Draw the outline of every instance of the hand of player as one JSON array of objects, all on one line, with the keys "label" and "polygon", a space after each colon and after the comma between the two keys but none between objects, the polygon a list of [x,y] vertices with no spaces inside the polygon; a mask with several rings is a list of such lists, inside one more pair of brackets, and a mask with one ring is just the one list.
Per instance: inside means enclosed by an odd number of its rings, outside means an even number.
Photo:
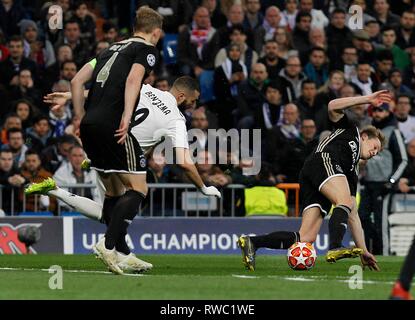
[{"label": "hand of player", "polygon": [[119,138],[117,142],[119,144],[124,144],[127,137],[129,128],[130,120],[131,117],[128,117],[123,115],[121,119],[121,121],[119,127],[114,135],[115,137]]},{"label": "hand of player", "polygon": [[370,105],[371,103],[374,107],[378,107],[380,106],[384,103],[390,103],[392,99],[392,97],[388,90],[382,90],[375,92],[367,97],[370,99],[369,100]]},{"label": "hand of player", "polygon": [[43,102],[44,102],[51,105],[52,110],[56,110],[64,106],[70,98],[70,95],[66,92],[53,92],[55,93],[50,93],[45,96],[44,95]]},{"label": "hand of player", "polygon": [[221,194],[217,188],[213,186],[208,186],[210,187],[203,186],[200,190],[204,195],[209,196],[215,196],[220,199],[221,198]]},{"label": "hand of player", "polygon": [[368,252],[364,252],[360,257],[363,268],[364,270],[367,266],[369,269],[369,270],[380,271],[380,269],[378,265],[377,266],[377,261],[375,257],[375,256]]}]

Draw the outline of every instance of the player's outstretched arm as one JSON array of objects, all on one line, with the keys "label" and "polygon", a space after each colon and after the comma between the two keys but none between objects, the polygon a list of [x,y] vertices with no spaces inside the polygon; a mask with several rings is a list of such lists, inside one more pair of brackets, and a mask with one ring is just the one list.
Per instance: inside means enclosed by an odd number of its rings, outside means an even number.
[{"label": "player's outstretched arm", "polygon": [[371,104],[374,106],[379,106],[384,103],[389,103],[392,98],[388,90],[382,90],[374,93],[370,95],[354,97],[350,97],[335,99],[330,101],[328,105],[328,111],[329,117],[332,122],[336,122],[340,120],[343,116],[343,111],[353,106],[364,104]]},{"label": "player's outstretched arm", "polygon": [[[72,99],[72,95],[70,91],[68,92],[53,92],[48,94],[43,98],[43,102],[51,105],[51,110],[55,110],[64,106],[68,101]],[[84,97],[87,98],[88,96],[89,90],[84,90]]]},{"label": "player's outstretched arm", "polygon": [[118,139],[117,143],[122,144],[125,142],[127,136],[132,115],[136,107],[137,98],[139,95],[141,86],[145,73],[145,69],[143,65],[136,63],[134,63],[132,67],[126,80],[124,96],[125,100],[124,110],[119,127],[116,131],[115,135]]},{"label": "player's outstretched arm", "polygon": [[217,198],[221,198],[221,194],[217,188],[213,186],[206,187],[203,182],[203,181],[198,172],[190,156],[189,149],[185,148],[175,148],[176,164],[180,166],[185,172],[186,175],[192,182],[204,195],[211,196],[216,196]]},{"label": "player's outstretched arm", "polygon": [[84,86],[92,77],[93,72],[94,68],[91,63],[87,63],[79,70],[75,76],[71,81],[71,93],[75,116],[78,116],[81,120],[85,113],[84,105],[85,99],[84,93],[85,89]]},{"label": "player's outstretched arm", "polygon": [[353,196],[354,201],[354,205],[352,210],[349,216],[348,222],[352,235],[354,241],[357,247],[363,249],[363,253],[361,257],[362,264],[365,269],[366,265],[371,270],[380,271],[376,258],[369,252],[366,246],[363,228],[362,227],[361,221],[358,214],[356,200]]}]

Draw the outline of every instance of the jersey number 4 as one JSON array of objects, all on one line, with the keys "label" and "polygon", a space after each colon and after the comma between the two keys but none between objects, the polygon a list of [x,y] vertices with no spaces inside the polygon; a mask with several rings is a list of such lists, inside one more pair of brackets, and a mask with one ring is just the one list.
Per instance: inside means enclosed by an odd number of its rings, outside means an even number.
[{"label": "jersey number 4", "polygon": [[105,64],[101,69],[98,74],[96,80],[96,82],[101,83],[101,88],[104,87],[105,83],[107,80],[109,76],[111,68],[117,57],[119,53],[120,52],[115,52],[111,57]]}]

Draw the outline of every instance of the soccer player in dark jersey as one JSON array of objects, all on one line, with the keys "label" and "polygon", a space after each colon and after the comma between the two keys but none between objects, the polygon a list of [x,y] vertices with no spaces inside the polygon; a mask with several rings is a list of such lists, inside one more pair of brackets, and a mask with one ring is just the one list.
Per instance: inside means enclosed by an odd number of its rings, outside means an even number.
[{"label": "soccer player in dark jersey", "polygon": [[[138,211],[140,204],[147,194],[146,175],[146,161],[138,142],[130,132],[130,124],[132,115],[137,105],[143,80],[150,74],[158,59],[158,52],[155,46],[160,38],[162,31],[162,16],[151,8],[143,7],[137,10],[135,28],[133,37],[113,44],[98,55],[96,59],[82,68],[71,82],[71,89],[75,115],[81,118],[80,135],[84,148],[91,162],[91,167],[98,171],[106,190],[106,195],[103,207],[104,217],[111,217],[105,236],[97,244],[94,248],[95,253],[108,267],[114,273],[123,274],[117,263],[115,247],[126,246],[124,239],[128,226]],[[91,79],[91,85],[84,109],[84,84]],[[122,248],[116,250],[123,252]],[[124,251],[129,251],[127,246]]]},{"label": "soccer player in dark jersey", "polygon": [[412,282],[415,272],[415,236],[408,253],[400,272],[399,278],[396,282],[392,290],[390,298],[394,300],[412,300],[413,298],[410,293],[411,282]]},{"label": "soccer player in dark jersey", "polygon": [[[329,222],[330,246],[333,262],[341,258],[361,254],[362,264],[372,269],[378,270],[377,262],[374,256],[367,250],[360,220],[357,211],[355,199],[358,179],[357,171],[359,159],[367,160],[373,157],[382,150],[385,140],[381,131],[371,126],[359,131],[356,125],[349,120],[344,110],[359,104],[371,104],[375,106],[390,102],[391,97],[387,90],[382,90],[366,96],[342,98],[331,100],[328,106],[329,119],[334,129],[329,136],[322,140],[313,152],[306,160],[300,174],[300,187],[302,202],[302,222],[299,232],[278,231],[269,234],[251,237],[244,235],[239,238],[238,244],[241,249],[244,263],[247,269],[255,271],[255,253],[258,248],[286,249],[296,242],[314,242],[319,231],[324,218],[329,212],[332,205],[334,209]],[[342,246],[342,239],[349,224],[357,248],[345,250]]]}]

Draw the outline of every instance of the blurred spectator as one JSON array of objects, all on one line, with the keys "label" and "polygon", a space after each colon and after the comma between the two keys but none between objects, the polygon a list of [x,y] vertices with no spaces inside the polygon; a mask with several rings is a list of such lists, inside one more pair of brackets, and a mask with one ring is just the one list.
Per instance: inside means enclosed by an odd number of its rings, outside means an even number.
[{"label": "blurred spectator", "polygon": [[61,136],[65,134],[65,130],[66,128],[70,123],[71,119],[71,115],[66,108],[62,107],[60,108],[52,108],[49,112],[49,122],[51,126],[52,133],[52,137],[56,138]]},{"label": "blurred spectator", "polygon": [[191,125],[191,129],[199,129],[191,132],[196,136],[194,137],[197,141],[189,141],[189,145],[190,144],[196,143],[195,147],[199,150],[204,149],[202,150],[207,149],[208,145],[208,140],[212,138],[208,136],[208,128],[209,124],[206,115],[205,111],[201,108],[200,108],[193,111],[192,116]]},{"label": "blurred spectator", "polygon": [[410,58],[410,65],[407,66],[404,71],[403,76],[403,83],[410,88],[414,89],[415,87],[415,51],[414,49],[411,53]]},{"label": "blurred spectator", "polygon": [[389,74],[393,67],[393,56],[391,51],[389,50],[381,50],[377,52],[376,57],[375,63],[376,65],[375,72],[373,75],[374,80],[378,84],[385,82],[388,78]]},{"label": "blurred spectator", "polygon": [[54,144],[51,145],[42,150],[41,156],[42,162],[46,170],[53,173],[58,169],[63,162],[68,162],[69,150],[70,152],[71,148],[77,144],[77,140],[73,136],[65,134],[65,135],[59,137]]},{"label": "blurred spectator", "polygon": [[[250,73],[251,68],[253,64],[257,63],[258,57],[257,52],[247,45],[247,32],[241,24],[235,25],[230,28],[230,37],[231,43],[235,43],[239,45],[241,49],[241,58],[240,60],[244,63],[247,68],[248,73]],[[215,58],[215,67],[221,66],[225,61],[227,57],[226,47],[220,49]]]},{"label": "blurred spectator", "polygon": [[[2,187],[2,210],[8,215],[13,211],[19,210],[18,204],[17,189],[25,183],[25,179],[20,175],[18,168],[14,166],[13,160],[13,156],[12,152],[8,149],[2,149],[0,152],[0,184]],[[12,194],[13,192],[14,201],[12,201]]]},{"label": "blurred spectator", "polygon": [[405,143],[408,143],[415,138],[415,117],[408,114],[410,113],[411,107],[411,99],[409,95],[401,94],[397,96],[397,103],[394,110],[394,113],[398,122],[398,128],[402,133],[405,139]]},{"label": "blurred spectator", "polygon": [[45,115],[40,115],[35,118],[33,122],[33,126],[27,130],[27,144],[30,148],[36,150],[39,154],[46,147],[53,143],[52,130],[50,129],[49,118]]},{"label": "blurred spectator", "polygon": [[233,40],[230,40],[230,35],[233,30],[232,29],[233,26],[243,24],[244,20],[244,12],[242,6],[239,4],[233,4],[230,8],[228,13],[227,14],[227,24],[218,29],[219,43],[220,48],[223,48],[227,46],[231,41],[234,42]]},{"label": "blurred spectator", "polygon": [[61,65],[60,75],[60,79],[71,81],[74,77],[76,74],[78,70],[75,61],[71,60],[66,60],[68,61],[64,61]]},{"label": "blurred spectator", "polygon": [[375,83],[374,84],[371,78],[371,67],[369,63],[364,61],[358,63],[356,76],[351,77],[351,83],[353,83],[359,92],[360,94],[365,95],[371,94],[375,91],[377,87]]},{"label": "blurred spectator", "polygon": [[294,48],[299,51],[300,56],[304,55],[311,48],[311,44],[309,38],[309,33],[311,29],[311,24],[312,18],[310,13],[302,11],[299,11],[296,17],[296,25],[292,34],[292,40]]},{"label": "blurred spectator", "polygon": [[305,65],[304,69],[304,73],[308,78],[316,83],[317,88],[320,88],[328,79],[328,75],[329,71],[328,69],[326,53],[324,49],[317,47],[311,49],[309,56],[309,62]]},{"label": "blurred spectator", "polygon": [[24,99],[28,100],[35,105],[41,105],[41,93],[34,84],[34,80],[31,71],[28,69],[21,69],[18,75],[18,79],[16,84],[11,86],[10,90],[11,96],[13,100]]},{"label": "blurred spectator", "polygon": [[76,20],[70,20],[65,23],[64,28],[64,32],[55,44],[55,50],[57,50],[61,45],[66,44],[70,46],[72,50],[73,54],[73,58],[78,67],[82,67],[86,63],[87,63],[91,55],[90,44],[81,38],[81,32],[79,24]]},{"label": "blurred spectator", "polygon": [[90,14],[87,6],[86,1],[79,1],[75,4],[74,11],[74,20],[77,21],[80,28],[80,40],[84,40],[90,44],[93,44],[95,41],[95,30],[96,26],[93,18]]},{"label": "blurred spectator", "polygon": [[71,122],[65,129],[65,135],[69,135],[75,138],[78,143],[81,144],[80,135],[80,125],[81,119],[77,116],[73,116],[71,120]]},{"label": "blurred spectator", "polygon": [[315,83],[311,80],[305,80],[302,84],[301,96],[299,98],[295,103],[299,110],[301,119],[310,119],[321,124],[327,116],[327,111],[322,104],[318,103],[317,96],[317,89]]},{"label": "blurred spectator", "polygon": [[0,28],[0,62],[5,60],[9,55],[9,51],[6,45],[6,42],[3,31]]},{"label": "blurred spectator", "polygon": [[361,183],[365,186],[361,194],[361,201],[359,211],[360,216],[365,235],[366,241],[369,245],[369,250],[374,254],[383,254],[382,227],[382,209],[383,197],[390,192],[393,185],[398,182],[407,164],[407,156],[403,138],[401,133],[397,127],[397,122],[392,112],[390,112],[388,104],[385,103],[379,107],[372,108],[373,125],[377,128],[382,130],[386,138],[387,142],[383,150],[367,162]]},{"label": "blurred spectator", "polygon": [[[147,173],[147,182],[150,183],[168,183],[169,181],[167,173],[166,160],[164,156],[160,154],[153,153],[148,159],[147,166],[148,166]],[[161,203],[161,198],[160,201]]]},{"label": "blurred spectator", "polygon": [[396,45],[400,48],[405,50],[406,49],[411,49],[415,47],[415,34],[414,30],[415,26],[415,12],[411,11],[404,11],[400,19],[400,25],[396,31],[397,35]]},{"label": "blurred spectator", "polygon": [[388,9],[390,9],[390,5],[388,1],[386,0],[374,0],[373,6],[374,12],[374,17],[381,23],[381,27],[385,26],[386,25],[392,27],[397,27],[399,24],[400,20],[399,16],[393,13]]},{"label": "blurred spectator", "polygon": [[210,152],[206,150],[198,153],[196,166],[198,171],[202,179],[206,185],[213,185],[217,187],[222,187],[233,182],[230,176],[223,173],[221,169],[217,165],[213,164],[214,160]]},{"label": "blurred spectator", "polygon": [[[367,110],[367,106],[365,105],[358,105],[345,111],[345,112],[354,123],[356,123],[359,129],[360,130],[366,127],[372,123],[372,118],[368,115]],[[345,97],[342,94],[341,97]],[[348,85],[344,86],[345,87]],[[352,88],[354,87],[349,87]]]},{"label": "blurred spectator", "polygon": [[0,63],[0,75],[1,83],[8,87],[12,85],[18,85],[18,75],[21,70],[26,69],[31,71],[32,75],[36,75],[36,65],[33,61],[29,59],[24,57],[24,43],[21,37],[16,35],[11,37],[8,43],[8,47],[10,54],[7,59]]},{"label": "blurred spectator", "polygon": [[374,48],[374,45],[370,42],[370,38],[368,33],[364,30],[358,30],[353,32],[352,40],[352,44],[358,51],[358,57],[359,61],[367,61],[371,63],[375,58],[376,52]]},{"label": "blurred spectator", "polygon": [[226,17],[221,10],[220,5],[220,1],[214,0],[202,0],[202,6],[207,8],[209,11],[211,22],[213,27],[217,29],[225,25],[227,21]]},{"label": "blurred spectator", "polygon": [[194,75],[197,77],[205,70],[214,68],[215,57],[219,49],[219,36],[215,28],[211,26],[209,14],[208,10],[204,7],[200,7],[194,12],[193,21],[191,29],[186,27],[179,35],[178,44],[178,63],[180,64],[181,72],[186,75]]},{"label": "blurred spectator", "polygon": [[[396,31],[391,27],[384,27],[382,30],[382,40],[383,48],[391,51],[394,59],[394,65],[400,69],[402,70],[409,65],[409,57],[407,53],[396,45]],[[386,1],[384,0],[377,0],[380,1]]]},{"label": "blurred spectator", "polygon": [[268,76],[266,68],[262,63],[257,63],[252,66],[252,68],[249,79],[242,81],[239,87],[239,94],[237,98],[237,116],[238,120],[237,129],[248,129],[254,127],[254,115],[257,110],[261,107],[264,100],[264,92],[266,84],[268,81]]},{"label": "blurred spectator", "polygon": [[317,47],[327,50],[327,43],[326,34],[324,30],[325,29],[322,29],[312,28],[309,33],[309,40],[312,47]]},{"label": "blurred spectator", "polygon": [[262,48],[265,42],[274,38],[274,35],[277,27],[281,26],[285,27],[284,22],[281,18],[281,13],[278,7],[274,6],[271,6],[266,9],[265,18],[262,25],[255,30],[255,39],[254,48],[258,54],[262,52]]},{"label": "blurred spectator", "polygon": [[261,27],[264,21],[264,17],[261,12],[261,5],[260,0],[246,0],[245,3],[246,10],[245,11],[245,17],[243,23],[244,27],[254,32],[260,27]]},{"label": "blurred spectator", "polygon": [[408,163],[402,176],[399,180],[398,187],[400,192],[406,193],[410,192],[410,187],[413,187],[415,184],[415,139],[411,139],[407,145]]},{"label": "blurred spectator", "polygon": [[[52,176],[52,174],[43,168],[41,163],[40,156],[36,151],[32,150],[28,150],[25,155],[25,161],[22,167],[20,174],[25,178],[26,182],[34,183],[38,183]],[[56,200],[43,195],[35,195],[25,196],[22,189],[20,190],[19,199],[23,204],[23,198],[26,197],[25,207],[26,211],[36,211],[47,210],[54,211],[56,203]]]},{"label": "blurred spectator", "polygon": [[217,102],[215,110],[218,115],[219,126],[227,130],[234,126],[233,115],[233,111],[236,107],[236,100],[239,93],[238,88],[239,84],[248,77],[248,73],[247,68],[241,59],[242,52],[240,46],[235,43],[231,43],[227,48],[227,58],[221,65],[215,69],[214,78],[214,89]]},{"label": "blurred spectator", "polygon": [[20,168],[23,163],[24,163],[26,150],[27,151],[29,149],[24,142],[24,134],[22,130],[23,129],[16,128],[12,128],[7,131],[8,144],[3,146],[3,148],[11,150],[13,154],[13,163],[16,168]]},{"label": "blurred spectator", "polygon": [[101,40],[97,42],[96,42],[94,51],[94,55],[97,56],[103,51],[108,48],[110,47],[110,43],[106,41],[102,40]]},{"label": "blurred spectator", "polygon": [[186,25],[190,23],[192,15],[192,8],[191,4],[189,0],[138,0],[137,7],[138,8],[144,5],[146,5],[155,10],[163,16],[163,31],[166,33],[175,33],[184,31]]},{"label": "blurred spectator", "polygon": [[342,52],[343,47],[351,44],[352,40],[352,34],[350,30],[346,24],[346,12],[341,9],[335,9],[331,14],[330,23],[326,30],[328,44],[328,48],[327,52],[330,60],[333,61],[339,60]]},{"label": "blurred spectator", "polygon": [[351,46],[345,46],[342,51],[341,59],[339,59],[334,61],[330,61],[331,65],[330,70],[339,70],[343,72],[347,81],[348,81],[352,80],[350,79],[355,76],[357,71],[356,70],[358,61],[358,57],[357,50],[356,48],[350,45]]},{"label": "blurred spectator", "polygon": [[276,40],[275,39],[271,39],[266,41],[264,46],[264,50],[265,56],[258,60],[259,63],[262,63],[266,66],[269,77],[269,79],[274,79],[278,78],[278,75],[281,70],[285,65],[285,60],[281,58],[278,57],[278,44]]},{"label": "blurred spectator", "polygon": [[35,22],[31,20],[25,19],[19,22],[21,34],[24,40],[24,56],[35,62],[37,66],[43,69],[50,66],[55,63],[56,59],[54,50],[52,45],[49,40],[40,40],[38,32],[38,28]]},{"label": "blurred spectator", "polygon": [[392,69],[389,73],[388,81],[387,82],[389,88],[390,86],[391,91],[393,91],[395,96],[400,96],[398,95],[404,94],[413,97],[414,93],[413,92],[410,88],[403,84],[402,73],[399,69]]},{"label": "blurred spectator", "polygon": [[282,89],[280,83],[275,80],[269,83],[266,88],[265,93],[265,101],[262,105],[257,111],[255,117],[255,127],[260,128],[264,139],[267,139],[268,131],[279,124],[283,113]]},{"label": "blurred spectator", "polygon": [[285,8],[282,12],[282,19],[281,24],[282,26],[286,26],[289,31],[291,31],[295,28],[295,24],[296,16],[298,12],[298,4],[297,0],[285,0]]},{"label": "blurred spectator", "polygon": [[379,44],[381,43],[380,30],[380,25],[378,21],[376,20],[370,20],[365,23],[364,31],[365,30],[366,31],[369,37],[369,41],[374,44]]},{"label": "blurred spectator", "polygon": [[[88,184],[95,185],[97,180],[96,171],[94,170],[83,170],[81,167],[82,161],[86,159],[85,153],[82,147],[77,144],[70,149],[68,159],[69,157],[69,162],[63,162],[54,174],[52,178],[56,181],[57,185],[74,184]],[[104,201],[101,199],[97,188],[71,188],[71,192],[91,199],[97,202]],[[67,209],[65,205],[61,203],[60,205]]]},{"label": "blurred spectator", "polygon": [[169,91],[170,89],[170,85],[167,78],[157,78],[154,83],[154,87],[160,90],[165,91]]},{"label": "blurred spectator", "polygon": [[15,113],[12,113],[7,115],[1,130],[1,144],[7,144],[8,142],[8,130],[12,129],[13,128],[22,129],[22,121],[19,116]]},{"label": "blurred spectator", "polygon": [[55,63],[47,68],[46,69],[44,74],[45,90],[48,92],[52,86],[54,82],[58,80],[60,77],[62,66],[64,62],[73,60],[73,55],[71,47],[68,45],[64,44],[57,48],[57,58]]},{"label": "blurred spectator", "polygon": [[313,0],[300,0],[299,3],[299,10],[310,14],[312,18],[312,25],[310,25],[314,28],[318,28],[322,29],[328,26],[329,20],[322,11],[314,8],[314,5]]},{"label": "blurred spectator", "polygon": [[34,107],[30,101],[24,99],[20,99],[15,102],[13,111],[20,119],[22,124],[21,128],[25,130],[31,126],[32,126],[34,116],[38,113],[37,108]]},{"label": "blurred spectator", "polygon": [[284,90],[283,96],[286,97],[285,100],[290,102],[298,99],[301,94],[301,87],[302,83],[306,78],[305,74],[302,72],[302,68],[300,59],[296,56],[292,56],[287,59],[286,63],[285,68],[281,70],[279,76],[281,77]]},{"label": "blurred spectator", "polygon": [[18,25],[18,22],[27,17],[27,15],[22,6],[20,1],[8,0],[2,0],[0,4],[0,28],[4,33],[7,39],[14,35],[18,35],[20,32]]},{"label": "blurred spectator", "polygon": [[291,33],[288,33],[286,29],[283,27],[278,27],[276,30],[275,35],[275,39],[278,45],[278,57],[285,60],[290,56],[294,55],[298,55],[298,54],[297,50],[294,50],[291,37]]},{"label": "blurred spectator", "polygon": [[106,41],[111,45],[113,43],[118,41],[118,30],[116,26],[111,22],[110,21],[106,21],[103,25],[102,30],[103,28],[103,40]]}]

